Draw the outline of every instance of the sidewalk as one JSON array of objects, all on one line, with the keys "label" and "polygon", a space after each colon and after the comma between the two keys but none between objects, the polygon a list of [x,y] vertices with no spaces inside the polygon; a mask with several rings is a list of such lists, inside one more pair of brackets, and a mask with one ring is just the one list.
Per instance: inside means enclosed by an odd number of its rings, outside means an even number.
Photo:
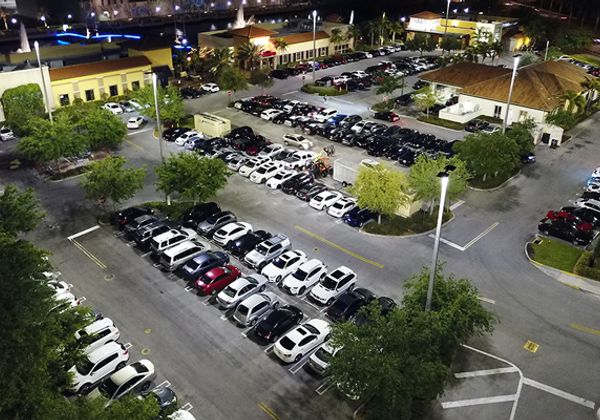
[{"label": "sidewalk", "polygon": [[580,291],[594,294],[600,297],[600,283],[580,276],[547,266],[532,260],[526,252],[526,255],[530,262],[541,271],[564,285],[568,286]]}]

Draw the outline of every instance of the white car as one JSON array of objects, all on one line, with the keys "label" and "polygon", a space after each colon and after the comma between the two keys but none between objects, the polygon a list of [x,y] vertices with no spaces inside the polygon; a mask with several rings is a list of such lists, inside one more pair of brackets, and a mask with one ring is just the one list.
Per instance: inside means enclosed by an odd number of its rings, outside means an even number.
[{"label": "white car", "polygon": [[357,200],[349,197],[345,197],[337,201],[332,205],[328,208],[327,213],[331,216],[338,218],[342,217],[348,212],[352,210],[356,205]]},{"label": "white car", "polygon": [[264,291],[267,282],[267,278],[259,274],[253,274],[246,277],[239,278],[224,288],[217,296],[217,300],[218,304],[221,308],[230,309],[249,296],[255,293]]},{"label": "white car", "polygon": [[586,187],[585,190],[587,192],[600,192],[600,183],[592,183]]},{"label": "white car", "polygon": [[220,89],[218,85],[214,83],[206,83],[201,85],[201,89],[208,92],[213,93],[219,92]]},{"label": "white car", "polygon": [[242,176],[247,178],[265,162],[269,158],[260,158],[256,157],[248,160],[239,168],[238,173]]},{"label": "white car", "polygon": [[77,299],[72,293],[68,291],[61,292],[55,293],[53,297],[56,302],[55,306],[51,308],[51,311],[56,311],[63,312],[70,308],[78,306],[82,301],[82,299]]},{"label": "white car", "polygon": [[275,282],[279,283],[282,279],[294,271],[307,260],[306,254],[302,251],[298,250],[291,250],[284,253],[275,259],[263,268],[261,274],[267,278],[269,282]]},{"label": "white car", "polygon": [[256,171],[252,172],[250,176],[250,180],[255,183],[260,184],[265,182],[272,177],[279,171],[280,165],[276,163],[268,161],[260,165]]},{"label": "white car", "polygon": [[368,77],[368,75],[365,71],[359,70],[360,71],[356,71],[352,72],[353,75],[357,77],[362,78]]},{"label": "white car", "polygon": [[600,178],[600,167],[597,168],[592,172],[591,177],[594,178]]},{"label": "white car", "polygon": [[114,371],[125,367],[129,358],[129,353],[126,347],[122,344],[114,342],[109,342],[90,353],[79,363],[72,367],[69,371],[72,375],[72,381],[68,391],[75,393],[88,394],[92,387]]},{"label": "white car", "polygon": [[140,116],[136,116],[138,117],[132,117],[128,119],[127,124],[127,128],[130,129],[137,129],[144,125],[147,121],[144,117]]},{"label": "white car", "polygon": [[302,295],[306,289],[307,290],[321,280],[325,278],[327,271],[325,264],[316,259],[312,259],[302,264],[292,273],[285,277],[281,284],[281,286],[284,290],[293,295]]},{"label": "white car", "polygon": [[64,281],[54,280],[50,280],[46,283],[48,287],[50,287],[55,293],[55,295],[59,295],[63,293],[69,292],[73,285],[65,282]]},{"label": "white car", "polygon": [[188,411],[184,409],[180,409],[167,416],[168,419],[173,420],[196,420],[196,417]]},{"label": "white car", "polygon": [[117,103],[113,102],[109,102],[103,105],[102,104],[102,108],[110,111],[113,115],[123,114],[123,110],[121,106]]},{"label": "white car", "polygon": [[298,362],[308,353],[315,348],[320,345],[328,339],[330,335],[330,323],[319,319],[312,319],[298,326],[286,334],[277,341],[274,346],[274,352],[280,360],[286,363]]},{"label": "white car", "polygon": [[318,350],[309,357],[308,364],[309,367],[320,376],[325,376],[329,368],[331,359],[337,354],[341,347],[333,347],[329,342],[325,342],[320,346]]},{"label": "white car", "polygon": [[142,359],[115,372],[97,388],[90,393],[88,398],[92,399],[103,397],[107,399],[107,405],[110,405],[112,401],[118,399],[131,392],[138,391],[144,392],[149,390],[156,376],[155,368],[153,363],[146,359]]},{"label": "white car", "polygon": [[327,190],[329,191],[324,191],[320,193],[311,199],[309,203],[310,206],[320,211],[325,209],[332,205],[339,200],[342,199],[343,195],[336,191],[331,191]]},{"label": "white car", "polygon": [[213,236],[212,239],[220,245],[224,247],[230,242],[235,240],[242,236],[252,232],[252,227],[249,223],[241,222],[233,222],[227,224],[216,231]]},{"label": "white car", "polygon": [[0,129],[0,141],[4,142],[5,141],[11,140],[15,138],[13,131],[10,128],[3,126]]},{"label": "white car", "polygon": [[[325,122],[330,118],[338,114],[337,110],[330,108],[328,108],[323,110],[314,116],[314,120],[320,123],[324,123]],[[334,78],[334,84],[339,82],[335,82],[336,79],[338,79],[341,84],[343,81],[341,76],[337,78]],[[347,80],[348,78],[344,76]]]},{"label": "white car", "polygon": [[250,158],[240,154],[239,154],[235,156],[227,163],[228,168],[232,171],[233,171],[237,172]]},{"label": "white car", "polygon": [[298,134],[287,134],[283,136],[283,141],[284,145],[291,145],[299,148],[305,150],[311,149],[314,145],[313,142],[307,139],[303,136]]},{"label": "white car", "polygon": [[264,149],[259,152],[258,156],[268,157],[271,158],[276,155],[283,150],[283,146],[280,144],[276,143],[272,143],[272,144],[267,145]]},{"label": "white car", "polygon": [[277,173],[272,177],[268,180],[267,180],[265,184],[268,188],[273,189],[279,189],[282,183],[297,173],[297,172],[293,170],[283,169],[279,169]]},{"label": "white car", "polygon": [[261,113],[260,118],[267,121],[270,121],[277,116],[283,113],[283,111],[275,109],[267,109]]},{"label": "white car", "polygon": [[332,302],[346,291],[354,288],[357,280],[357,276],[355,272],[346,266],[340,266],[331,272],[314,287],[310,291],[309,296],[315,301],[321,304],[330,305]]},{"label": "white car", "polygon": [[193,129],[182,134],[178,137],[175,140],[175,144],[182,146],[190,139],[196,137],[202,137],[202,135]]},{"label": "white car", "polygon": [[575,206],[584,208],[600,213],[600,201],[591,199],[578,199],[574,201]]},{"label": "white car", "polygon": [[490,125],[486,127],[482,129],[481,128],[481,133],[488,134],[493,134],[499,132],[500,132],[500,127],[494,125]]},{"label": "white car", "polygon": [[365,128],[371,126],[369,125],[375,124],[375,122],[367,120],[363,120],[359,121],[350,128],[350,130],[356,133],[361,133]]},{"label": "white car", "polygon": [[140,110],[144,108],[148,108],[151,107],[147,104],[144,106],[142,106],[142,104],[136,100],[134,99],[130,99],[128,102],[135,108],[138,110]]},{"label": "white car", "polygon": [[287,169],[300,169],[308,166],[312,163],[316,156],[316,153],[309,151],[298,151],[291,156],[283,160],[283,166]]},{"label": "white car", "polygon": [[111,319],[107,318],[103,318],[93,322],[87,326],[75,332],[75,338],[87,345],[82,351],[87,354],[104,345],[109,342],[118,340],[120,336],[120,332]]}]

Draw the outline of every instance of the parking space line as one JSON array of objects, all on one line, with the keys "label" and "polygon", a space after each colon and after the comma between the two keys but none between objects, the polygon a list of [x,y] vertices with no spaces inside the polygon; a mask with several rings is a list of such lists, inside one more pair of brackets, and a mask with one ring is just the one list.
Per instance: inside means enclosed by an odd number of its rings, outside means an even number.
[{"label": "parking space line", "polygon": [[600,335],[600,330],[598,330],[575,323],[573,323],[569,324],[570,327],[579,331],[588,333],[594,335]]},{"label": "parking space line", "polygon": [[251,327],[247,329],[240,334],[245,338],[247,338],[248,334],[253,328],[254,327]]},{"label": "parking space line", "polygon": [[155,268],[159,268],[161,264],[159,263],[154,263],[153,266]]},{"label": "parking space line", "polygon": [[295,91],[286,92],[288,93],[283,93],[282,96],[291,95],[291,94],[298,93],[298,90],[293,90]]},{"label": "parking space line", "polygon": [[315,391],[318,395],[322,395],[332,388],[334,384],[332,380],[328,379],[324,381]]},{"label": "parking space line", "polygon": [[170,387],[171,385],[170,381],[166,380],[156,386],[154,389],[155,390],[157,390],[164,387]]},{"label": "parking space line", "polygon": [[194,287],[191,286],[187,286],[183,289],[187,292],[192,292],[190,291],[194,290]]},{"label": "parking space line", "polygon": [[595,408],[595,402],[574,395],[553,387],[549,386],[528,378],[524,378],[522,382],[526,385],[539,389],[556,396],[586,407],[593,409]]},{"label": "parking space line", "polygon": [[141,258],[144,258],[150,255],[151,253],[152,255],[152,251],[148,251],[150,252],[147,252],[143,254],[140,255]]},{"label": "parking space line", "polygon": [[204,306],[207,306],[212,303],[211,302],[212,296],[210,296],[207,298],[202,302]]},{"label": "parking space line", "polygon": [[131,247],[135,245],[137,243],[133,240],[125,244],[129,247]]},{"label": "parking space line", "polygon": [[477,299],[484,302],[492,304],[495,304],[496,302],[496,301],[482,296],[478,296]]},{"label": "parking space line", "polygon": [[257,406],[274,420],[279,420],[279,418],[277,414],[269,407],[264,403],[262,402],[260,403],[258,403]]},{"label": "parking space line", "polygon": [[266,348],[264,349],[264,353],[269,354],[271,353],[273,348],[275,344],[274,343],[272,344]]},{"label": "parking space line", "polygon": [[88,299],[84,296],[80,297],[78,300],[78,304],[82,304],[81,303],[86,301]]},{"label": "parking space line", "polygon": [[193,407],[193,405],[191,403],[187,402],[179,409],[184,410],[190,412]]},{"label": "parking space line", "polygon": [[229,317],[225,314],[223,314],[220,318],[221,320],[226,321],[228,318]]},{"label": "parking space line", "polygon": [[91,260],[103,270],[106,270],[107,266],[100,260],[96,257],[82,245],[74,239],[70,239],[70,242],[73,244]]},{"label": "parking space line", "polygon": [[289,372],[294,375],[307,363],[310,356],[316,352],[319,348],[319,346],[317,346],[308,353],[298,362],[292,366],[288,369]]},{"label": "parking space line", "polygon": [[321,236],[306,229],[298,225],[294,225],[295,229],[331,247],[347,254],[363,262],[374,266],[378,268],[384,268],[384,265],[369,259],[357,253],[326,239]]},{"label": "parking space line", "polygon": [[69,236],[66,238],[70,241],[79,237],[88,234],[86,233],[90,233],[100,228],[100,225],[96,225],[89,228]]},{"label": "parking space line", "polygon": [[510,395],[503,395],[488,397],[477,398],[464,400],[460,400],[447,402],[441,402],[442,408],[447,409],[463,407],[479,405],[484,405],[488,404],[510,402],[515,401],[516,397],[515,393]]},{"label": "parking space line", "polygon": [[494,222],[493,224],[474,238],[468,243],[464,246],[465,250],[467,249],[473,245],[482,238],[489,233],[499,225],[499,222]]},{"label": "parking space line", "polygon": [[450,210],[453,211],[457,208],[461,206],[461,205],[465,203],[465,201],[464,200],[460,200],[450,206]]},{"label": "parking space line", "polygon": [[125,142],[134,147],[140,150],[144,151],[144,148],[141,146],[135,143],[128,139],[124,139]]},{"label": "parking space line", "polygon": [[498,374],[518,372],[518,369],[514,367],[508,367],[506,368],[500,368],[480,370],[456,373],[454,374],[455,378],[469,378],[473,377],[486,376]]}]

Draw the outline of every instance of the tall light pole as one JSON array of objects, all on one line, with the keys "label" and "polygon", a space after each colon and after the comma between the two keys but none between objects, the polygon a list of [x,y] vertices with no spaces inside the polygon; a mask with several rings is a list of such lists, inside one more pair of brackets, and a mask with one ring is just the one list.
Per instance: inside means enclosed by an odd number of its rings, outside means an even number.
[{"label": "tall light pole", "polygon": [[546,46],[544,60],[545,61],[547,61],[548,57],[549,45],[550,41],[548,40],[547,39]]},{"label": "tall light pole", "polygon": [[47,92],[46,84],[43,70],[40,58],[39,45],[38,41],[35,41],[34,44],[38,65],[40,72],[42,82],[43,92],[43,96],[49,116],[49,119],[52,124],[53,121],[52,111],[51,109]]},{"label": "tall light pole", "polygon": [[158,98],[157,77],[157,73],[152,73],[152,80],[154,99],[156,115],[157,129],[158,133],[159,146],[159,150],[161,162],[164,162],[163,147],[162,129],[160,119],[159,107]]},{"label": "tall light pole", "polygon": [[444,209],[446,194],[449,181],[449,173],[455,169],[457,169],[452,165],[446,165],[444,172],[440,172],[437,176],[440,178],[441,186],[441,190],[437,224],[436,229],[432,261],[432,265],[430,269],[430,275],[429,280],[425,308],[426,312],[431,310],[431,306],[433,291],[437,269],[437,264],[439,252],[439,244],[440,240]]},{"label": "tall light pole", "polygon": [[383,44],[383,37],[384,25],[386,13],[385,10],[382,15],[382,18],[380,32],[380,46],[384,45]]},{"label": "tall light pole", "polygon": [[513,70],[510,84],[505,114],[503,121],[502,128],[503,135],[506,131],[508,121],[510,104],[511,104],[512,94],[518,66],[520,58],[520,55],[516,55],[514,58]]},{"label": "tall light pole", "polygon": [[313,22],[313,54],[312,73],[313,83],[315,83],[316,79],[316,73],[315,69],[316,65],[316,27],[317,11],[313,10],[312,14]]},{"label": "tall light pole", "polygon": [[444,56],[445,52],[445,46],[447,33],[449,16],[450,6],[451,0],[447,0],[446,23],[445,26],[444,34],[442,42],[443,42],[442,49],[442,56]]}]

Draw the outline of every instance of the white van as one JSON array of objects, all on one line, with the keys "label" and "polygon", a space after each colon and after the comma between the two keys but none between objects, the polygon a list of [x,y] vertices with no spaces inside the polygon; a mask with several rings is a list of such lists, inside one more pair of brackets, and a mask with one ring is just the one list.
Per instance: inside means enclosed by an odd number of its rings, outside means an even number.
[{"label": "white van", "polygon": [[321,112],[314,116],[314,119],[318,122],[322,123],[327,121],[330,118],[334,116],[338,113],[336,109],[329,108],[321,111]]},{"label": "white van", "polygon": [[283,108],[283,110],[287,113],[291,113],[295,107],[299,104],[300,104],[300,101],[294,100],[290,100]]},{"label": "white van", "polygon": [[168,231],[154,237],[151,241],[151,248],[154,254],[159,255],[163,253],[167,249],[188,240],[192,239],[196,237],[196,233],[194,230],[186,228],[179,229],[171,229]]},{"label": "white van", "polygon": [[161,257],[160,262],[163,267],[169,271],[172,272],[188,261],[199,255],[206,250],[206,247],[201,244],[200,242],[188,240],[170,248],[164,251]]}]

